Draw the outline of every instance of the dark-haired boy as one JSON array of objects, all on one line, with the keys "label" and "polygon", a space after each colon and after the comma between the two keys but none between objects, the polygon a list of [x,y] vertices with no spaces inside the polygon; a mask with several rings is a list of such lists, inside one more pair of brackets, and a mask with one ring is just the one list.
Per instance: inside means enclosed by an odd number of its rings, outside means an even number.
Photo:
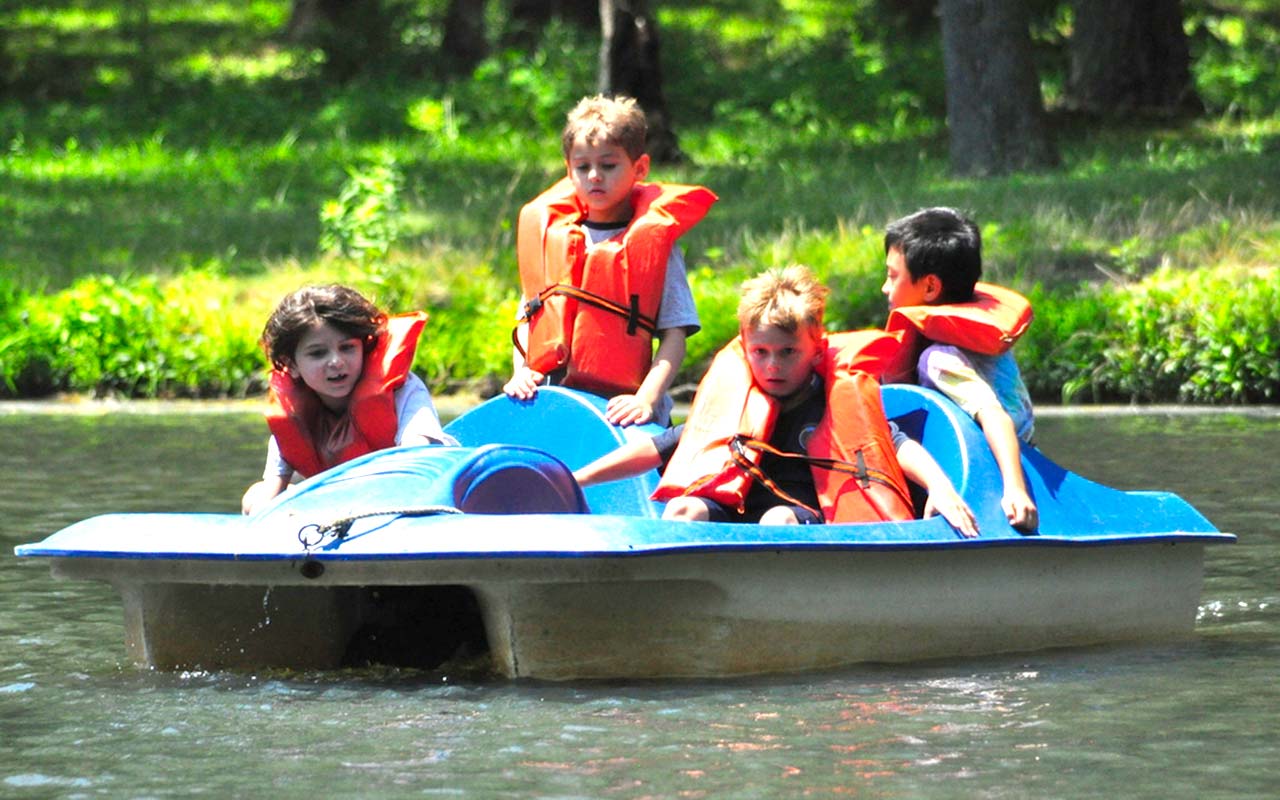
[{"label": "dark-haired boy", "polygon": [[983,431],[1001,471],[1003,486],[1001,505],[1012,526],[1031,532],[1038,526],[1038,511],[1028,492],[1020,458],[1020,442],[1031,442],[1034,431],[1033,408],[1016,362],[1009,348],[1030,322],[1030,308],[1025,299],[1010,290],[978,282],[982,271],[981,235],[974,221],[950,207],[926,208],[890,223],[885,234],[887,276],[882,288],[891,311],[887,329],[914,333],[916,380],[947,395],[976,420]]}]

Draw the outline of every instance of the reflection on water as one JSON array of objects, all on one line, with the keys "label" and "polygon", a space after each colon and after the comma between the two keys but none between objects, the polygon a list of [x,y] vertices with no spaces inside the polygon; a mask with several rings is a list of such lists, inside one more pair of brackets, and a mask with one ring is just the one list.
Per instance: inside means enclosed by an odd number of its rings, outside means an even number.
[{"label": "reflection on water", "polygon": [[1280,741],[1280,495],[1273,486],[1280,424],[1275,418],[1197,417],[1049,418],[1039,422],[1040,445],[1059,462],[1095,480],[1123,488],[1176,490],[1241,542],[1208,550],[1199,635],[1192,641],[1160,646],[1100,648],[907,666],[871,666],[825,674],[736,681],[608,684],[475,683],[449,675],[382,670],[311,673],[158,673],[134,669],[125,661],[119,599],[108,585],[51,580],[45,563],[15,560],[11,549],[86,516],[111,511],[235,511],[241,490],[260,472],[266,431],[253,414],[195,416],[0,416],[0,609],[0,795],[47,797],[206,795],[532,797],[1082,797],[1099,796],[1229,798],[1274,796],[1280,777],[1273,750]]}]

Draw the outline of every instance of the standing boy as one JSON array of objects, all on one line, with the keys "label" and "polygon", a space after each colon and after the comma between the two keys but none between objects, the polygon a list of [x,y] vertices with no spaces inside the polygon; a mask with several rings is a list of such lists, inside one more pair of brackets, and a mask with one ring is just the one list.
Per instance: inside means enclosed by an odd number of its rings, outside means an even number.
[{"label": "standing boy", "polygon": [[703,218],[717,197],[703,187],[643,182],[651,164],[645,149],[646,125],[644,114],[633,99],[597,96],[583,99],[570,114],[561,141],[568,176],[520,210],[517,244],[523,298],[521,322],[516,333],[517,354],[514,375],[503,388],[508,397],[532,399],[539,385],[558,384],[580,388],[609,398],[605,417],[614,424],[669,423],[672,403],[667,392],[686,354],[686,338],[701,327],[686,277],[683,256],[675,240]]},{"label": "standing boy", "polygon": [[1011,526],[1032,533],[1038,525],[1038,511],[1028,492],[1020,459],[1020,442],[1030,442],[1035,429],[1031,402],[1010,348],[1031,322],[1030,304],[1012,290],[978,282],[982,269],[980,232],[974,222],[953,208],[936,207],[920,210],[888,225],[885,234],[887,276],[882,288],[891,310],[886,329],[906,333],[906,345],[915,363],[915,377],[921,385],[941,391],[975,419],[983,431],[1001,472],[1003,487],[1001,503]]}]

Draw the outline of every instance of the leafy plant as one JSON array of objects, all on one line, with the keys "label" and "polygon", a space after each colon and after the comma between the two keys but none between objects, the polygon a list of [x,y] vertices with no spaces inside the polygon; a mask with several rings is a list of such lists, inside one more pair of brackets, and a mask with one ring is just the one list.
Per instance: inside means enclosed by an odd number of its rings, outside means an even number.
[{"label": "leafy plant", "polygon": [[401,232],[404,224],[400,196],[402,178],[393,155],[383,154],[378,161],[363,168],[348,168],[348,177],[336,198],[326,202],[321,211],[321,231],[320,245],[322,249],[356,259],[371,260],[385,258]]}]

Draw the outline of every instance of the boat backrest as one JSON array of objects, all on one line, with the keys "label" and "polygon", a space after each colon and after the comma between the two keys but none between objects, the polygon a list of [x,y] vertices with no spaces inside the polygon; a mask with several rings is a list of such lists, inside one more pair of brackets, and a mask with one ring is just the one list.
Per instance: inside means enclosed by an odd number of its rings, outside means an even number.
[{"label": "boat backrest", "polygon": [[415,512],[434,507],[471,513],[509,514],[528,513],[582,513],[587,510],[584,496],[566,465],[548,453],[528,447],[493,445],[474,448],[419,445],[378,451],[340,465],[301,484],[259,513],[260,517],[288,515],[310,518],[332,518],[379,513]]},{"label": "boat backrest", "polygon": [[[1055,463],[1032,445],[1021,445],[1021,461],[1027,488],[1039,511],[1039,536],[1080,539],[1160,531],[1211,532],[1216,530],[1208,520],[1178,496],[1167,492],[1125,492],[1093,482]],[[1009,525],[1000,505],[1003,487],[999,469],[979,425],[950,400],[936,391],[912,385],[890,384],[881,389],[886,413],[905,433],[923,445],[945,471],[978,518],[983,539],[1021,536]]]},{"label": "boat backrest", "polygon": [[453,501],[456,508],[467,513],[529,514],[536,513],[585,513],[588,509],[583,493],[565,463],[544,452],[533,448],[505,445],[487,445],[476,449],[472,458],[456,469],[453,485]]},{"label": "boat backrest", "polygon": [[[886,415],[910,438],[920,443],[949,477],[957,491],[974,511],[985,537],[989,531],[1006,531],[1012,535],[1017,535],[1008,524],[1000,507],[1002,483],[997,464],[981,430],[972,419],[956,405],[938,392],[907,384],[885,384],[881,393]],[[924,494],[916,492],[917,514],[923,510]]]},{"label": "boat backrest", "polygon": [[[590,394],[554,387],[542,387],[532,401],[515,400],[504,395],[493,398],[470,410],[448,424],[444,429],[465,446],[473,447],[488,444],[505,444],[531,447],[551,454],[574,470],[586,465],[600,456],[637,437],[652,437],[663,429],[656,424],[621,427],[609,423],[604,416],[605,400]],[[589,508],[626,516],[659,517],[662,505],[648,499],[657,485],[658,473],[653,471],[640,476],[590,487],[584,490]]]}]

